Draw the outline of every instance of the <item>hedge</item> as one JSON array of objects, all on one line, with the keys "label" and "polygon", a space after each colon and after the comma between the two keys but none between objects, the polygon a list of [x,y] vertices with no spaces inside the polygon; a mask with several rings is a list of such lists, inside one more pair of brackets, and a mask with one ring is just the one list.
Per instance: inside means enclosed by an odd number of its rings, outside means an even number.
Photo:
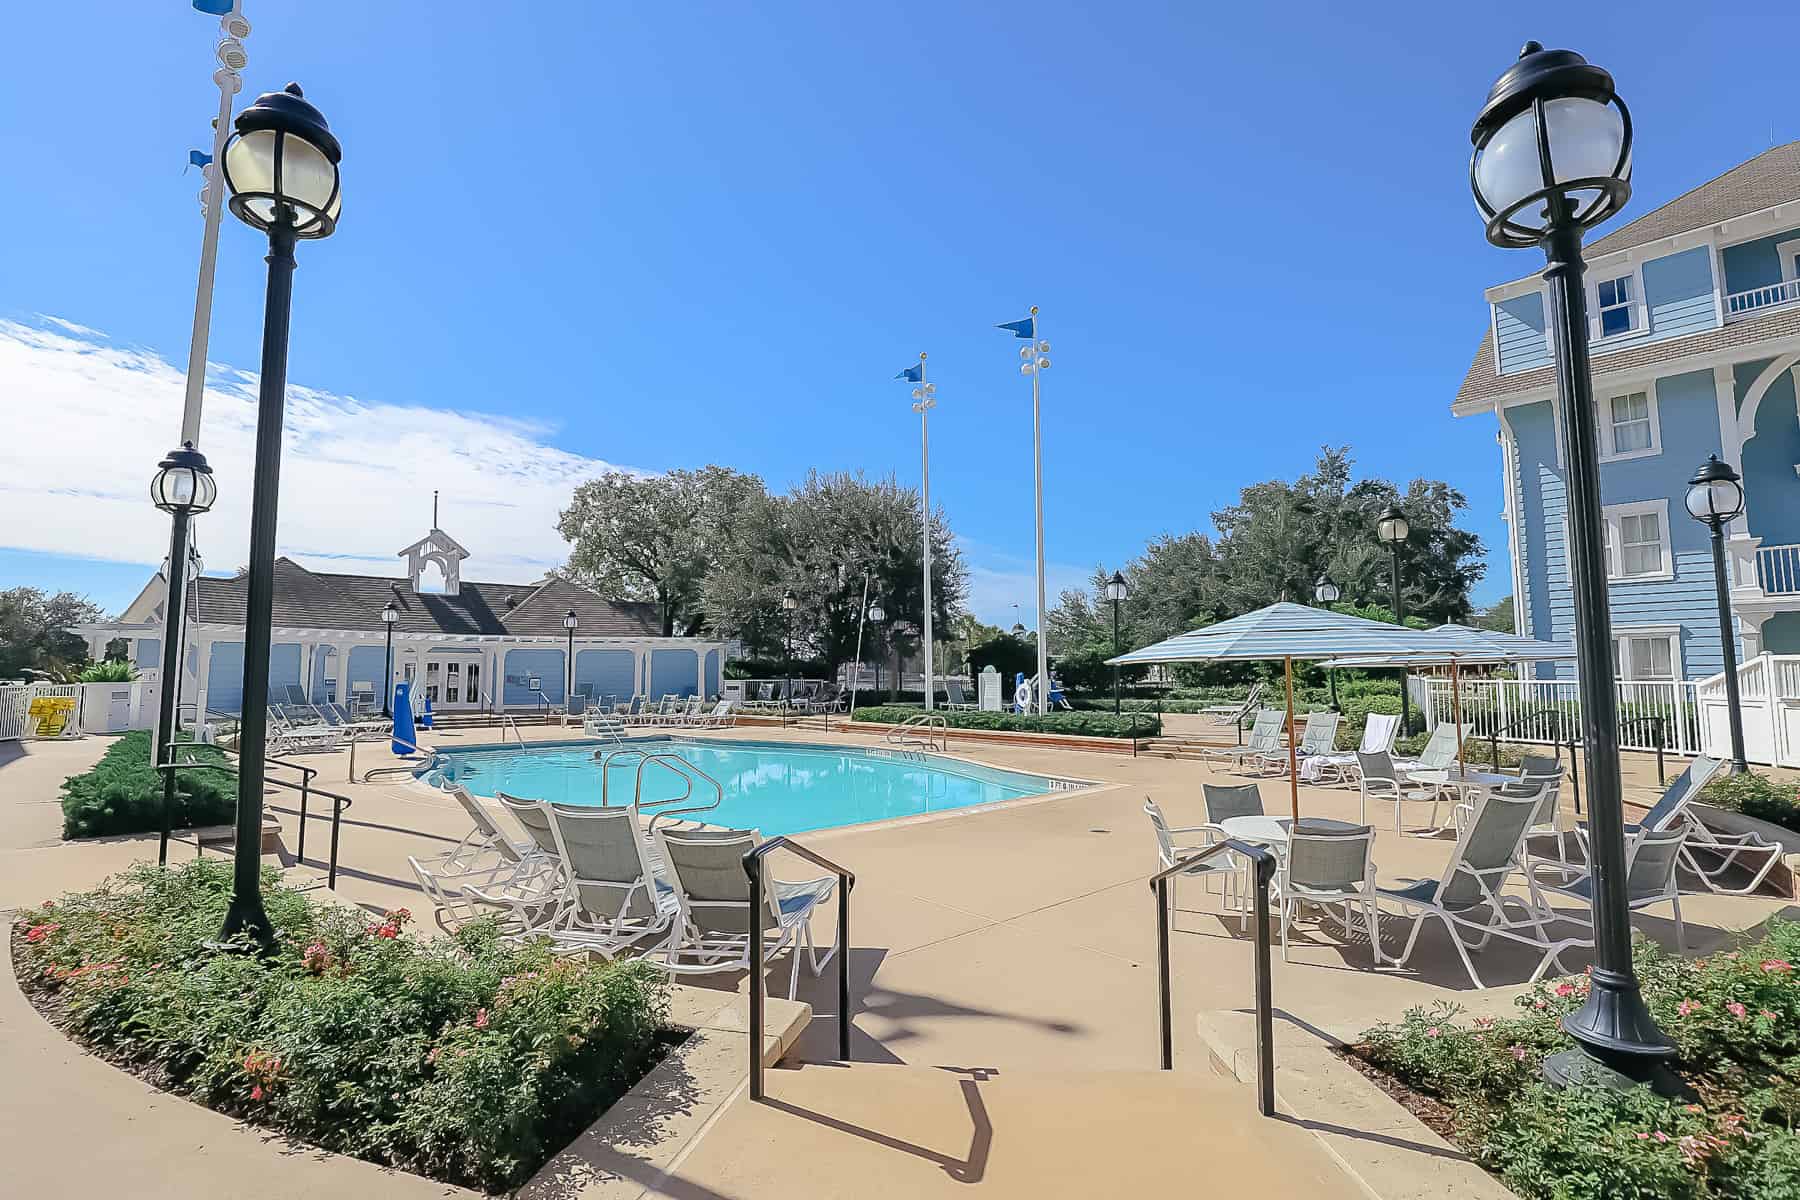
[{"label": "hedge", "polygon": [[[1155,736],[1161,732],[1161,722],[1154,715],[1116,716],[1110,713],[1076,712],[1057,712],[1044,715],[958,710],[936,710],[950,728],[1063,734],[1096,737],[1118,738]],[[898,706],[858,707],[853,717],[854,721],[896,724],[920,715],[920,709]]]},{"label": "hedge", "polygon": [[[89,771],[66,779],[63,786],[64,839],[75,839],[161,830],[163,788],[160,775],[151,765],[151,734],[147,731],[134,731],[121,736]],[[235,813],[237,794],[236,771],[197,770],[178,772],[172,828],[227,824]],[[212,747],[183,744],[183,756],[224,765],[225,757]]]}]

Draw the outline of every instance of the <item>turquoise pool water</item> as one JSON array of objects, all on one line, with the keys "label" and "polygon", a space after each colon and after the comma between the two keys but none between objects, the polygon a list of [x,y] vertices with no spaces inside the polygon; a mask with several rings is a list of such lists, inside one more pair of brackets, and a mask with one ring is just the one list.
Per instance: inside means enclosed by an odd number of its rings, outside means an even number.
[{"label": "turquoise pool water", "polygon": [[[696,817],[714,825],[760,830],[765,836],[798,833],[960,808],[1086,786],[1080,782],[1004,770],[914,751],[765,742],[711,742],[671,739],[635,739],[631,745],[650,753],[673,753],[719,782],[724,794],[719,807]],[[602,769],[595,756],[600,747],[592,740],[576,743],[551,743],[528,748],[478,747],[440,752],[423,777],[459,783],[477,795],[492,797],[496,792],[559,803],[598,805],[602,799]],[[638,756],[614,753],[604,771],[608,804],[629,805],[639,773]],[[652,760],[641,773],[645,801],[680,797],[687,786],[674,767]],[[702,782],[694,785],[695,801],[710,801],[711,789]]]}]

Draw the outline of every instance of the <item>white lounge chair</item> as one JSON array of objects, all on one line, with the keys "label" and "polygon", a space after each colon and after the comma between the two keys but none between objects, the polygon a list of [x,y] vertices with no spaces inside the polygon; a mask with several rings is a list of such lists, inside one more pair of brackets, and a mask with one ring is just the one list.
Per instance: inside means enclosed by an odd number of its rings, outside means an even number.
[{"label": "white lounge chair", "polygon": [[953,710],[974,710],[978,707],[975,703],[968,701],[962,687],[961,680],[951,678],[945,680],[945,688],[947,699],[943,707]]},{"label": "white lounge chair", "polygon": [[[1431,779],[1431,772],[1444,773],[1457,764],[1459,744],[1456,725],[1449,722],[1440,722],[1434,728],[1418,758],[1394,758],[1395,765],[1404,776],[1413,777],[1424,776],[1419,782],[1442,783],[1442,778]],[[1465,742],[1470,735],[1470,726],[1463,727],[1463,738]]]},{"label": "white lounge chair", "polygon": [[731,728],[735,723],[732,700],[720,699],[709,712],[704,713],[696,722],[700,728]]},{"label": "white lounge chair", "polygon": [[[1336,733],[1342,719],[1340,714],[1326,711],[1308,713],[1298,743],[1294,749],[1294,760],[1304,768],[1305,760],[1329,756],[1335,749]],[[1257,756],[1256,765],[1285,775],[1289,764],[1289,754],[1284,747]]]},{"label": "white lounge chair", "polygon": [[[472,828],[453,849],[428,858],[408,857],[409,865],[434,910],[434,921],[447,932],[484,913],[495,911],[515,915],[526,905],[513,903],[528,895],[541,895],[554,880],[554,864],[533,844],[516,842],[505,833],[466,789],[454,784],[448,790],[470,816]],[[530,920],[541,919],[545,914],[541,906],[529,912]],[[483,894],[508,897],[497,903],[479,898]],[[523,929],[529,920],[514,923],[514,930]]]},{"label": "white lounge chair", "polygon": [[1268,709],[1259,711],[1243,745],[1234,747],[1204,748],[1201,752],[1204,759],[1241,766],[1279,748],[1281,741],[1284,713],[1279,710]]},{"label": "white lounge chair", "polygon": [[1399,727],[1400,717],[1396,714],[1370,713],[1366,719],[1362,740],[1356,751],[1323,755],[1309,760],[1303,765],[1302,778],[1318,782],[1355,782],[1360,770],[1358,754],[1390,753]]},{"label": "white lounge chair", "polygon": [[[1725,894],[1747,894],[1759,887],[1783,857],[1783,847],[1753,832],[1726,834],[1710,829],[1688,809],[1719,770],[1721,761],[1704,756],[1697,757],[1680,776],[1667,787],[1663,795],[1638,824],[1624,827],[1628,838],[1642,829],[1661,831],[1685,823],[1689,833],[1680,850],[1680,866],[1697,877],[1709,891]],[[1722,882],[1742,856],[1763,857],[1759,866],[1743,868],[1751,873],[1748,884],[1727,886]],[[1586,853],[1588,828],[1580,822],[1575,829]],[[1711,861],[1703,862],[1696,851]]]},{"label": "white lounge chair", "polygon": [[1378,966],[1384,961],[1380,940],[1375,871],[1371,853],[1373,833],[1367,824],[1349,830],[1325,827],[1302,820],[1290,828],[1285,858],[1276,880],[1284,961],[1289,961],[1289,930],[1302,904],[1314,904],[1328,909],[1341,904],[1340,924],[1347,936],[1351,931],[1351,916],[1359,910]]},{"label": "white lounge chair", "polygon": [[679,909],[671,886],[655,871],[633,809],[548,804],[544,805],[561,862],[563,898],[551,920],[531,932],[547,933],[556,949],[564,951],[592,951],[608,959],[670,929]]},{"label": "white lounge chair", "polygon": [[[1641,828],[1626,841],[1626,898],[1630,912],[1666,902],[1671,904],[1677,949],[1686,953],[1685,929],[1680,907],[1677,871],[1688,835],[1689,826],[1679,823],[1663,830]],[[1588,930],[1588,937],[1560,942],[1547,952],[1532,980],[1540,978],[1552,963],[1566,971],[1557,958],[1566,948],[1593,948],[1591,909],[1595,881],[1589,872],[1574,878],[1532,878],[1532,894],[1549,919],[1568,921]],[[1580,901],[1583,908],[1575,911],[1552,911],[1541,897],[1544,891]]]},{"label": "white lounge chair", "polygon": [[1262,682],[1256,682],[1241,702],[1209,706],[1201,710],[1202,714],[1212,717],[1215,723],[1226,725],[1240,725],[1242,720],[1256,710],[1263,694],[1264,686]]},{"label": "white lounge chair", "polygon": [[789,949],[793,961],[788,998],[795,996],[802,949],[806,952],[810,973],[816,976],[845,947],[838,945],[821,957],[813,941],[810,925],[815,908],[835,892],[835,876],[800,882],[764,881],[765,901],[755,930],[749,929],[750,890],[742,859],[763,840],[756,831],[679,831],[659,827],[654,834],[678,902],[678,917],[667,941],[657,951],[666,969],[676,973],[711,973],[749,968],[750,937],[761,937],[769,957]]}]

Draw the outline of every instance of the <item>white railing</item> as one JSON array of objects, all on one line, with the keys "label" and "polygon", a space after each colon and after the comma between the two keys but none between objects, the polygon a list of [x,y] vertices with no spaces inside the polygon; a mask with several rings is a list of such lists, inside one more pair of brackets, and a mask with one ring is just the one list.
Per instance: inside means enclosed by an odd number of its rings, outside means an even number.
[{"label": "white railing", "polygon": [[24,685],[0,685],[0,741],[21,740],[24,732],[26,700],[29,688]]},{"label": "white railing", "polygon": [[1800,278],[1730,294],[1725,297],[1725,312],[1727,320],[1753,315],[1772,307],[1800,301]]},{"label": "white railing", "polygon": [[1755,552],[1756,580],[1762,591],[1769,595],[1789,595],[1800,594],[1800,543],[1758,547]]},{"label": "white railing", "polygon": [[[1738,678],[1746,758],[1753,762],[1800,767],[1800,655],[1777,655],[1764,653],[1739,665]],[[1720,757],[1729,755],[1729,717],[1723,672],[1698,682],[1697,689],[1705,752]]]},{"label": "white railing", "polygon": [[[1565,743],[1581,736],[1579,687],[1573,680],[1486,679],[1461,682],[1461,716],[1480,738],[1496,733],[1499,740],[1535,744]],[[1619,681],[1616,685],[1620,720],[1619,744],[1624,749],[1655,750],[1660,735],[1665,749],[1676,754],[1698,754],[1701,749],[1701,731],[1695,683],[1684,681]],[[1449,678],[1427,677],[1424,709],[1428,726],[1452,719],[1454,700]]]}]

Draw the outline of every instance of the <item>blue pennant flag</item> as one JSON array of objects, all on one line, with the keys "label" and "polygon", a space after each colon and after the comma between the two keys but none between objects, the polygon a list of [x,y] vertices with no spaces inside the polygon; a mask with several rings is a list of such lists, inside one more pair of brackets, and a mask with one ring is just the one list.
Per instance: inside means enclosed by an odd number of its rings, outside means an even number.
[{"label": "blue pennant flag", "polygon": [[918,364],[902,370],[895,378],[915,383],[922,382],[923,364]]},{"label": "blue pennant flag", "polygon": [[200,150],[190,150],[189,155],[189,165],[198,166],[203,168],[213,162],[212,156]]},{"label": "blue pennant flag", "polygon": [[1034,337],[1034,318],[1028,317],[1019,321],[1008,323],[1002,323],[995,327],[1012,332],[1017,339],[1029,339]]},{"label": "blue pennant flag", "polygon": [[232,10],[232,0],[192,0],[192,7],[200,12],[221,17],[230,14]]}]

